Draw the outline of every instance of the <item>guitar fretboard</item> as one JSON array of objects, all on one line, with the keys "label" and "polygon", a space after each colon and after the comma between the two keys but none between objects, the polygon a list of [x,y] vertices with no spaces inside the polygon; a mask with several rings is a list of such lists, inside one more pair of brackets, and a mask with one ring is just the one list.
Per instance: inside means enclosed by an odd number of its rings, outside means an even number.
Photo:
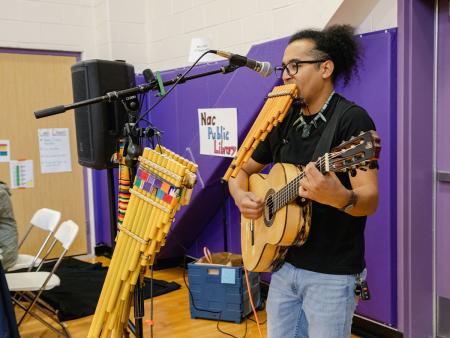
[{"label": "guitar fretboard", "polygon": [[[336,148],[331,152],[319,157],[315,164],[316,168],[323,174],[327,172],[345,172],[348,170],[354,170],[359,167],[364,167],[368,165],[369,169],[377,166],[373,161],[378,159],[380,150],[379,138],[375,131],[369,131],[360,134],[359,136],[351,138],[350,140]],[[306,174],[303,171],[278,191],[271,195],[267,199],[265,208],[270,217],[283,207],[297,199],[300,186],[300,182]]]},{"label": "guitar fretboard", "polygon": [[[270,197],[267,203],[267,207],[271,208],[270,213],[274,213],[293,201],[297,198],[301,179],[306,175],[303,171],[285,186]],[[316,162],[316,168],[322,173],[326,173],[325,166],[325,155],[319,158]]]}]

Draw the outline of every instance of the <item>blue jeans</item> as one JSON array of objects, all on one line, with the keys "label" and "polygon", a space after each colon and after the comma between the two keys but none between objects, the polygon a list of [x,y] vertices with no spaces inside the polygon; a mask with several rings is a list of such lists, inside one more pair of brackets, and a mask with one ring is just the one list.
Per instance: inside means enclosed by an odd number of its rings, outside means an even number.
[{"label": "blue jeans", "polygon": [[335,275],[319,273],[296,268],[289,263],[285,263],[280,270],[272,274],[267,303],[267,326],[268,338],[295,338],[350,338],[352,318],[356,305],[354,292],[356,279],[355,275]]}]

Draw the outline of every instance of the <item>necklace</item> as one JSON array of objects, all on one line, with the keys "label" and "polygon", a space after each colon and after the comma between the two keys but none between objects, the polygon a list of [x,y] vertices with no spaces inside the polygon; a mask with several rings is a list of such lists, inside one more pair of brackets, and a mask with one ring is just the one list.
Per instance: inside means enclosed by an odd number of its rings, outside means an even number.
[{"label": "necklace", "polygon": [[306,138],[310,135],[312,127],[317,128],[319,120],[323,120],[324,123],[328,121],[326,119],[323,114],[323,113],[326,109],[328,107],[329,103],[335,92],[336,91],[332,91],[332,92],[320,110],[316,115],[309,123],[305,121],[303,111],[303,107],[300,113],[300,115],[298,119],[294,121],[293,126],[296,127],[296,131],[299,131],[303,126],[302,134],[302,138]]}]

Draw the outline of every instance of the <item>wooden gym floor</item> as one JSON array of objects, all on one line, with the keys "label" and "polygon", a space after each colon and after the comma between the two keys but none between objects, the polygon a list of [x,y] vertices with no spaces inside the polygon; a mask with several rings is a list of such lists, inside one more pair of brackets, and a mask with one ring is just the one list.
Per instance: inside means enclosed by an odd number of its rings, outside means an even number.
[{"label": "wooden gym floor", "polygon": [[[188,338],[227,337],[227,335],[221,333],[216,329],[217,321],[212,320],[194,319],[190,319],[189,300],[189,294],[183,279],[183,268],[169,268],[169,269],[154,271],[154,278],[169,281],[174,281],[181,285],[180,289],[154,298],[154,319],[153,336],[156,338],[170,337],[179,338]],[[28,317],[22,325],[20,331],[21,338],[51,338],[58,337],[57,335],[32,317]],[[237,337],[243,337],[247,325],[247,331],[246,337],[251,338],[259,338],[258,328],[255,322],[248,319],[246,325],[245,321],[240,324],[225,322],[220,322],[219,326],[221,330]],[[93,316],[88,316],[82,318],[66,322],[69,332],[73,338],[86,338],[91,322]],[[144,320],[148,320],[150,312],[150,300],[145,300],[145,316]],[[258,312],[258,316],[261,322],[265,322],[266,318],[266,314],[264,310]],[[150,326],[144,324],[144,337],[150,337]],[[99,257],[94,259],[83,259],[92,262],[100,261],[107,264],[107,259]],[[264,323],[260,328],[264,338],[266,336],[266,325]],[[23,313],[16,309],[16,315]],[[250,318],[254,319],[253,314]],[[357,338],[355,335],[351,338]],[[130,337],[134,337],[131,333]]]}]

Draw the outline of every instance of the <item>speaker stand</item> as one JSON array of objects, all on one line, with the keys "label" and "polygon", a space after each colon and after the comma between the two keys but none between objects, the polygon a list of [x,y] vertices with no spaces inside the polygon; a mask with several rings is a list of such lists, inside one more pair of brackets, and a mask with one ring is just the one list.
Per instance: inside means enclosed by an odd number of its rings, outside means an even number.
[{"label": "speaker stand", "polygon": [[110,226],[111,246],[111,258],[114,251],[115,243],[115,238],[117,234],[117,230],[116,209],[116,198],[114,186],[114,168],[107,168],[107,180],[108,194],[108,198],[110,202],[109,209]]}]

